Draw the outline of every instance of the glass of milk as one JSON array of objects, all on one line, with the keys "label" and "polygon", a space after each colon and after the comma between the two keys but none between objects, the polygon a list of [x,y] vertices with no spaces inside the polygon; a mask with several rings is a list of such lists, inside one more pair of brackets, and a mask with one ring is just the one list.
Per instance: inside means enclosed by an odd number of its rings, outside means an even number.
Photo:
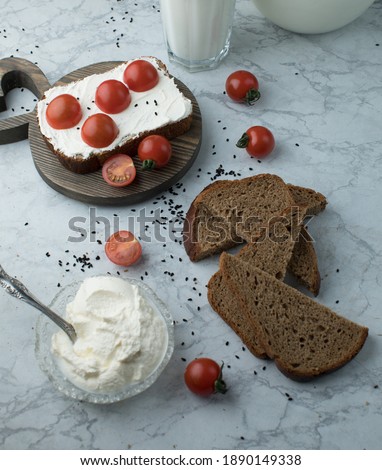
[{"label": "glass of milk", "polygon": [[186,67],[191,71],[197,71],[215,68],[228,53],[236,0],[160,0],[163,26],[170,61],[178,63]]}]

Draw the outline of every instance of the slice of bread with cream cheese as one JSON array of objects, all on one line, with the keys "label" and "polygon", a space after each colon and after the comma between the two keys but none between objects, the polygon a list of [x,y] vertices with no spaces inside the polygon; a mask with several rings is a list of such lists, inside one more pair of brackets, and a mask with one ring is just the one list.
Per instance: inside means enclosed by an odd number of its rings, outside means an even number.
[{"label": "slice of bread with cream cheese", "polygon": [[[193,107],[191,102],[179,89],[173,78],[169,74],[165,65],[158,59],[151,57],[145,57],[126,62],[104,73],[90,75],[80,80],[63,85],[55,86],[46,91],[44,96],[37,104],[37,116],[40,129],[43,136],[48,145],[64,166],[75,173],[88,173],[99,169],[108,157],[116,153],[125,153],[134,155],[141,140],[149,134],[159,134],[171,139],[181,135],[189,130],[192,120]],[[117,80],[123,82],[125,69],[135,61],[148,61],[154,67],[158,76],[157,84],[148,90],[139,92],[129,89],[131,97],[130,104],[121,112],[114,114],[108,114],[99,109],[96,103],[95,96],[98,87],[107,80]],[[49,104],[55,98],[65,93],[74,96],[81,106],[82,116],[77,124],[69,128],[61,129],[53,128],[49,123],[46,116]],[[100,148],[90,146],[83,140],[81,131],[84,123],[90,116],[98,113],[107,114],[114,122],[118,129],[117,137],[108,145]]]}]

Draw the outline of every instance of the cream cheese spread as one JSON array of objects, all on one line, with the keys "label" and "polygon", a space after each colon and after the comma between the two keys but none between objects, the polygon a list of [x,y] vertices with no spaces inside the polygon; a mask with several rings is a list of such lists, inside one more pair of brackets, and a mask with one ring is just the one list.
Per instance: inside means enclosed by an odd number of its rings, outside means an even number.
[{"label": "cream cheese spread", "polygon": [[[114,79],[122,81],[124,70],[131,61],[125,63],[107,72],[91,75],[81,80],[75,81],[66,85],[53,87],[46,91],[44,99],[40,100],[37,105],[37,113],[41,132],[48,139],[55,150],[64,154],[69,157],[80,155],[84,158],[110,150],[123,144],[129,140],[137,137],[143,132],[153,130],[166,125],[180,121],[192,113],[192,102],[182,94],[175,83],[173,78],[169,77],[158,65],[157,59],[146,57],[143,58],[153,64],[159,73],[159,81],[156,86],[145,92],[135,92],[130,90],[131,102],[127,109],[120,113],[110,115],[117,125],[119,130],[118,136],[108,147],[94,148],[86,144],[81,137],[81,128],[86,119],[91,115],[102,112],[95,104],[95,93],[98,86],[105,80]],[[64,93],[70,94],[79,99],[82,111],[82,118],[77,125],[69,129],[56,130],[51,127],[46,121],[46,108],[51,100]]]},{"label": "cream cheese spread", "polygon": [[102,276],[85,279],[72,302],[67,305],[66,318],[74,326],[78,337],[74,345],[62,330],[52,336],[52,350],[64,375],[73,383],[84,390],[100,392],[117,391],[127,384],[143,381],[158,366],[164,356],[168,341],[168,335],[163,319],[140,293],[139,287],[124,280],[113,277]]}]

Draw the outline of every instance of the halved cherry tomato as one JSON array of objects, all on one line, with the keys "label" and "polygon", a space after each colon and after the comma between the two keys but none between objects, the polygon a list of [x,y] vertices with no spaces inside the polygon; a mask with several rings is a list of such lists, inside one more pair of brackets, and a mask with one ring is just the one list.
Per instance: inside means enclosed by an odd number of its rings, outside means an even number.
[{"label": "halved cherry tomato", "polygon": [[261,158],[266,156],[272,152],[275,146],[275,140],[272,132],[268,129],[262,126],[253,126],[246,131],[239,140],[236,145],[241,148],[246,148],[247,152],[253,157]]},{"label": "halved cherry tomato", "polygon": [[225,87],[227,94],[232,100],[240,102],[245,102],[252,105],[260,98],[259,86],[257,78],[251,72],[243,70],[238,70],[229,75],[226,81]]},{"label": "halved cherry tomato", "polygon": [[117,232],[110,236],[105,245],[105,252],[108,258],[114,263],[121,266],[129,266],[137,261],[141,256],[142,252],[142,248],[140,243],[131,232],[122,230]]},{"label": "halved cherry tomato", "polygon": [[82,112],[80,104],[76,98],[69,94],[63,94],[54,98],[48,105],[46,111],[46,118],[49,125],[55,129],[68,129],[75,126],[82,119]]},{"label": "halved cherry tomato", "polygon": [[132,62],[125,68],[123,79],[124,81],[132,91],[139,92],[143,92],[149,90],[154,87],[159,81],[159,77],[157,69],[149,62],[146,60],[140,59]]},{"label": "halved cherry tomato", "polygon": [[169,161],[171,157],[172,153],[172,147],[170,142],[164,137],[160,135],[150,135],[141,141],[138,147],[138,156],[142,162],[142,169],[147,169],[160,168],[166,165]]},{"label": "halved cherry tomato", "polygon": [[132,183],[136,176],[136,169],[134,165],[133,161],[130,156],[123,154],[115,154],[107,159],[103,165],[102,170],[102,175],[105,181],[110,185],[116,187],[123,187],[128,185]]},{"label": "halved cherry tomato", "polygon": [[98,113],[87,118],[82,127],[81,132],[81,136],[84,142],[90,146],[96,148],[101,148],[109,146],[116,138],[119,132],[118,127],[112,118],[106,114]]},{"label": "halved cherry tomato", "polygon": [[194,393],[203,396],[207,396],[217,392],[224,393],[227,391],[226,383],[222,380],[222,373],[223,365],[220,367],[214,360],[207,358],[199,358],[190,362],[186,368],[184,375],[185,382],[188,388]]},{"label": "halved cherry tomato", "polygon": [[129,105],[131,101],[131,96],[129,90],[125,84],[118,80],[112,79],[103,82],[97,87],[95,95],[95,102],[99,109],[105,113],[112,114],[116,114],[121,112],[125,110]]}]

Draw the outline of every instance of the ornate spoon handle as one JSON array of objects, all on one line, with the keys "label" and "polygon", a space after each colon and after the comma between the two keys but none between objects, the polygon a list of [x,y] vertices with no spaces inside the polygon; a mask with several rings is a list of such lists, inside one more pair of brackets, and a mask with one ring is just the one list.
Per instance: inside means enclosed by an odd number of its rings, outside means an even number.
[{"label": "ornate spoon handle", "polygon": [[46,315],[60,327],[69,337],[73,343],[77,340],[77,336],[73,326],[42,303],[35,297],[30,292],[20,281],[8,275],[0,264],[0,286],[5,289],[6,292],[17,299],[21,300],[34,307]]}]

